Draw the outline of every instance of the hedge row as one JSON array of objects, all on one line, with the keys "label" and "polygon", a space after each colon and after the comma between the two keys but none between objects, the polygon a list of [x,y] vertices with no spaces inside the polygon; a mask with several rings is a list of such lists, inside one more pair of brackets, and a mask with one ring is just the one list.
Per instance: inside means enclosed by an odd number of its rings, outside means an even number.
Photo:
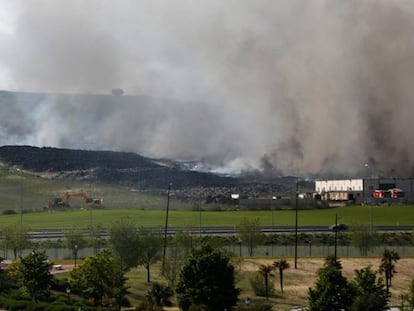
[{"label": "hedge row", "polygon": [[14,311],[80,311],[78,310],[87,311],[105,311],[110,310],[105,308],[97,308],[88,306],[70,305],[62,304],[59,302],[49,303],[51,302],[39,302],[16,300],[4,296],[0,296],[0,307],[7,310]]}]

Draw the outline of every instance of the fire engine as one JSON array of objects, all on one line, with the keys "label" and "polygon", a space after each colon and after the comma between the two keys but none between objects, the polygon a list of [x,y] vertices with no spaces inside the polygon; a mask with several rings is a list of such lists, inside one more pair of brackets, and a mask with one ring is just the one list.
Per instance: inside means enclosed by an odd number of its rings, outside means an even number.
[{"label": "fire engine", "polygon": [[391,188],[393,189],[382,190],[378,189],[373,192],[373,197],[376,198],[387,198],[396,199],[404,197],[404,191],[398,188]]}]

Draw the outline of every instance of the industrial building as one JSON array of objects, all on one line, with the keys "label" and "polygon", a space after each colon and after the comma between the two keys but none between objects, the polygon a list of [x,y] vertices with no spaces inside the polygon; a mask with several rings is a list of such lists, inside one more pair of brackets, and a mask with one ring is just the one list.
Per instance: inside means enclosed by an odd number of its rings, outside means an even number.
[{"label": "industrial building", "polygon": [[315,191],[322,200],[333,202],[349,202],[357,204],[385,203],[410,202],[414,202],[414,179],[410,178],[369,178],[365,179],[352,179],[330,180],[315,180]]}]

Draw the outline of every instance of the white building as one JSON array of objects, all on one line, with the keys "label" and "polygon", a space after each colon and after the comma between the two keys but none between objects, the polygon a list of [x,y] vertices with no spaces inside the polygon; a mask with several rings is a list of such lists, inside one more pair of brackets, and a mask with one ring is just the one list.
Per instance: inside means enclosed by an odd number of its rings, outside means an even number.
[{"label": "white building", "polygon": [[368,179],[351,179],[329,180],[319,180],[315,181],[315,190],[322,200],[333,201],[351,201],[358,204],[363,203],[374,203],[384,201],[384,199],[377,199],[373,197],[374,190],[386,190],[394,188],[401,189],[404,193],[404,198],[398,198],[398,201],[414,201],[414,184],[413,179],[383,178],[370,178]]},{"label": "white building", "polygon": [[315,181],[315,191],[319,194],[321,199],[327,201],[349,201],[353,203],[359,203],[363,202],[364,179],[342,179],[340,180],[321,180]]},{"label": "white building", "polygon": [[363,191],[364,180],[362,179],[344,179],[342,180],[323,180],[315,181],[315,188],[316,192],[321,193],[325,192],[338,191]]}]

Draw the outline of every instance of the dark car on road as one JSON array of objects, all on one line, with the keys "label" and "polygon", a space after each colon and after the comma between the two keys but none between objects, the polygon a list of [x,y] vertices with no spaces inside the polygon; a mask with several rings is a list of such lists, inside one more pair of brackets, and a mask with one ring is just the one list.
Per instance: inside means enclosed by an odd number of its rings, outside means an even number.
[{"label": "dark car on road", "polygon": [[348,230],[348,226],[344,224],[334,224],[330,226],[329,225],[329,229],[334,232],[337,232],[344,231]]}]

